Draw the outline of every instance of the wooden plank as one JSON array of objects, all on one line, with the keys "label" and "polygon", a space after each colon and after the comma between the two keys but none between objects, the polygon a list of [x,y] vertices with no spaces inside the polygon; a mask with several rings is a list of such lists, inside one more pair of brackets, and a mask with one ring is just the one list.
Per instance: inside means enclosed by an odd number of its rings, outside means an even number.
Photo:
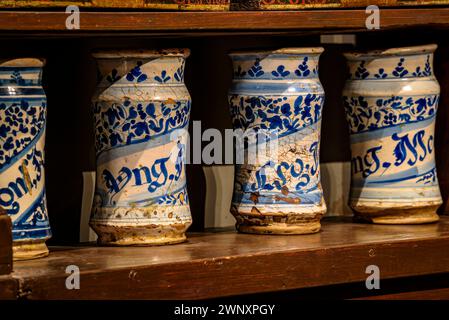
[{"label": "wooden plank", "polygon": [[12,230],[11,219],[6,213],[4,209],[0,208],[0,275],[8,274],[12,272]]},{"label": "wooden plank", "polygon": [[0,8],[64,8],[70,5],[75,5],[84,8],[117,8],[124,9],[129,8],[138,9],[173,10],[229,10],[230,0],[216,0],[212,1],[208,0],[197,0],[193,1],[187,0],[129,0],[125,1],[121,0],[80,0],[76,1],[64,0],[2,0],[0,3]]},{"label": "wooden plank", "polygon": [[[240,31],[244,30],[259,31],[294,30],[366,30],[365,23],[367,16],[364,10],[316,10],[312,11],[284,11],[262,12],[81,12],[80,30],[66,30],[65,22],[68,15],[61,12],[0,11],[0,30],[5,31],[68,32],[72,33],[94,31],[122,32],[139,31],[153,32],[170,31]],[[449,8],[432,9],[428,8],[417,8],[413,9],[381,9],[381,29],[428,25],[444,27],[449,27]]]},{"label": "wooden plank", "polygon": [[[196,234],[190,236],[188,243],[162,247],[129,247],[125,248],[93,247],[52,248],[50,256],[44,259],[16,262],[14,276],[20,282],[19,295],[29,299],[200,299],[295,289],[362,281],[366,279],[366,267],[373,264],[379,266],[382,279],[423,275],[449,272],[449,218],[445,217],[439,224],[411,226],[390,226],[359,224],[348,222],[324,222],[323,231],[317,234],[304,236],[265,236],[238,234],[233,232]],[[67,290],[64,284],[68,275],[65,271],[68,265],[77,265],[80,270],[80,290]]]},{"label": "wooden plank", "polygon": [[[367,290],[365,281],[326,286],[299,289],[256,294],[243,296],[244,298],[250,300],[271,301],[272,303],[281,302],[290,303],[305,300],[344,300],[348,299],[353,300],[378,300],[387,299],[391,296],[393,300],[402,298],[407,299],[420,298],[424,299],[443,298],[447,297],[446,291],[449,287],[449,273],[438,274],[412,277],[403,277],[391,279],[381,279],[379,289]],[[230,303],[234,302],[238,303],[242,296],[236,296],[228,299]]]},{"label": "wooden plank", "polygon": [[233,0],[231,3],[231,10],[293,10],[319,8],[323,9],[326,8],[352,8],[361,7],[365,8],[370,5],[376,5],[382,7],[414,6],[431,5],[440,5],[449,3],[447,0],[304,0],[300,1],[294,0]]},{"label": "wooden plank", "polygon": [[17,280],[8,275],[2,275],[4,276],[0,276],[0,300],[14,300],[18,298],[18,284]]}]

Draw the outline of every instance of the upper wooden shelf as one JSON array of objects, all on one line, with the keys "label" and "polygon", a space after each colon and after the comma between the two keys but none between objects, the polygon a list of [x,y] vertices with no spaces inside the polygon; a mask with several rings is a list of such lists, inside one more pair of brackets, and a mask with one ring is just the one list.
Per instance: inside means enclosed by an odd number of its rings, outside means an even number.
[{"label": "upper wooden shelf", "polygon": [[[51,32],[62,32],[74,34],[89,32],[181,32],[193,32],[246,31],[255,32],[270,31],[313,30],[366,30],[365,23],[367,16],[364,10],[306,10],[308,11],[234,12],[88,12],[81,12],[81,30],[67,30],[65,24],[68,15],[63,12],[23,11],[0,11],[0,31],[4,32],[23,31]],[[449,27],[449,8],[412,8],[410,9],[381,9],[381,29],[415,26],[428,26]]]},{"label": "upper wooden shelf", "polygon": [[[286,290],[364,281],[367,276],[365,272],[368,265],[379,265],[382,279],[426,275],[449,272],[449,217],[443,217],[438,224],[410,226],[391,226],[356,224],[349,221],[324,221],[322,231],[318,234],[299,236],[268,236],[240,234],[233,232],[190,234],[187,243],[170,246],[156,247],[101,247],[91,246],[50,248],[50,257],[36,260],[16,262],[11,276],[0,276],[0,297],[36,299],[197,299]],[[71,264],[80,267],[81,290],[66,290],[65,283],[67,276],[65,268]]]}]

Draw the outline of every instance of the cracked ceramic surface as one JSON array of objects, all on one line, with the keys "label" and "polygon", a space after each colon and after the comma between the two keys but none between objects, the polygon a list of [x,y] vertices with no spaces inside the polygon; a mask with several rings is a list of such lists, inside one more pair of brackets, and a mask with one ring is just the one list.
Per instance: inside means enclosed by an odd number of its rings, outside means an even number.
[{"label": "cracked ceramic surface", "polygon": [[276,144],[277,152],[270,155],[270,149],[253,163],[246,159],[244,163],[236,165],[234,192],[231,210],[237,221],[237,229],[242,232],[269,234],[301,234],[318,232],[320,228],[320,220],[326,209],[320,181],[319,156],[320,132],[322,107],[324,102],[324,92],[318,77],[318,61],[323,48],[286,48],[280,50],[256,52],[240,52],[231,54],[234,71],[234,79],[229,94],[229,102],[234,129],[239,129],[246,133],[253,129],[268,135],[275,134],[270,141]]}]

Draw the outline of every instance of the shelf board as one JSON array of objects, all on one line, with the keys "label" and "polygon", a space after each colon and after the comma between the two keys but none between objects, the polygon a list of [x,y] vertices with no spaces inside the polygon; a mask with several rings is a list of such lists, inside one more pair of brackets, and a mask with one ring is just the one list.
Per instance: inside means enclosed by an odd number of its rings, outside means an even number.
[{"label": "shelf board", "polygon": [[5,211],[0,208],[0,275],[9,274],[12,270],[12,237],[11,230],[12,226],[10,217],[7,216]]},{"label": "shelf board", "polygon": [[[65,22],[68,15],[64,12],[26,11],[0,11],[0,31],[13,31],[60,32],[75,34],[90,32],[189,32],[250,31],[254,32],[304,30],[366,30],[365,23],[367,16],[364,10],[319,10],[285,11],[211,12],[150,12],[146,11],[134,12],[93,12],[89,11],[81,12],[81,30],[66,30]],[[445,7],[434,8],[381,9],[381,29],[410,27],[411,26],[430,26],[449,27],[449,8]]]},{"label": "shelf board", "polygon": [[[177,245],[157,247],[100,247],[92,246],[66,247],[53,247],[49,257],[36,260],[16,262],[12,275],[0,277],[0,284],[14,288],[12,280],[16,281],[17,287],[16,295],[28,299],[200,299],[287,290],[365,281],[367,276],[365,270],[368,265],[379,265],[382,279],[436,274],[449,272],[449,217],[443,217],[438,224],[407,226],[395,226],[356,224],[349,221],[324,221],[322,231],[318,234],[298,236],[245,235],[232,232],[190,234],[187,243]],[[80,269],[81,290],[66,290],[65,283],[67,275],[65,271],[68,265],[77,265]]]}]

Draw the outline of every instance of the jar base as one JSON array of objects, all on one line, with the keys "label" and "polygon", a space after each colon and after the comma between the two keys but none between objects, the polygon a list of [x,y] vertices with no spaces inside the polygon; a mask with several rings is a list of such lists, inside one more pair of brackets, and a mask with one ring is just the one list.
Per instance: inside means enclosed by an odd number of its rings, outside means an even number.
[{"label": "jar base", "polygon": [[242,233],[259,234],[285,235],[292,235],[311,234],[316,233],[320,231],[321,227],[320,220],[316,221],[312,221],[294,225],[283,223],[274,223],[266,225],[242,224],[236,224],[237,230]]},{"label": "jar base", "polygon": [[325,208],[321,208],[315,212],[311,212],[300,214],[296,213],[274,212],[261,212],[257,209],[253,208],[251,212],[239,211],[236,206],[232,205],[230,212],[236,219],[236,230],[243,233],[260,234],[285,235],[293,235],[310,234],[319,232],[321,228],[320,221],[325,212]]},{"label": "jar base", "polygon": [[175,244],[185,242],[187,239],[185,233],[190,224],[191,223],[179,224],[167,226],[141,226],[137,227],[131,226],[118,226],[94,224],[91,226],[98,235],[97,244],[104,246],[154,246]]},{"label": "jar base", "polygon": [[16,261],[28,260],[46,257],[49,255],[49,250],[45,243],[46,239],[42,240],[24,241],[13,242],[13,260]]},{"label": "jar base", "polygon": [[439,217],[436,212],[440,204],[417,208],[393,208],[387,209],[383,208],[381,209],[377,208],[377,209],[370,208],[366,211],[361,208],[354,209],[354,216],[355,220],[379,224],[420,224],[433,223],[438,221]]}]

